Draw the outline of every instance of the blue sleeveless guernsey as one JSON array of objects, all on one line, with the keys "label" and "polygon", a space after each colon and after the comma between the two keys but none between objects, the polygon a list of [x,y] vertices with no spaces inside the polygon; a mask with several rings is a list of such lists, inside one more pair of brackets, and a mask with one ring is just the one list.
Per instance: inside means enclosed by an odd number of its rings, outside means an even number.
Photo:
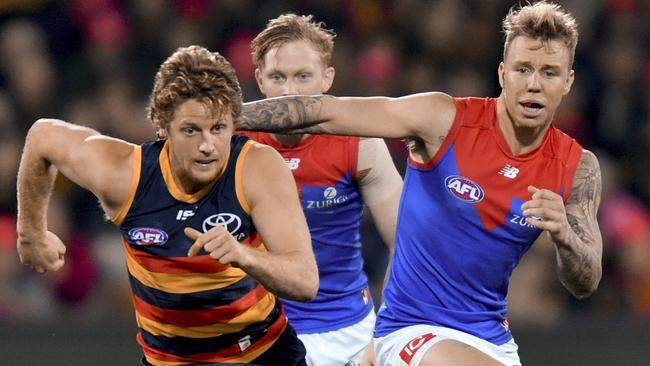
[{"label": "blue sleeveless guernsey", "polygon": [[173,365],[191,363],[248,363],[270,348],[287,326],[287,321],[280,304],[264,287],[240,269],[221,264],[203,252],[194,257],[187,257],[187,252],[193,241],[184,234],[184,227],[192,227],[203,233],[218,225],[226,227],[240,243],[262,250],[266,250],[249,217],[250,209],[241,190],[241,167],[249,148],[255,143],[242,136],[232,136],[230,155],[219,177],[204,189],[194,194],[184,194],[176,185],[171,174],[168,157],[168,146],[163,140],[136,147],[133,180],[129,198],[114,220],[121,232],[139,332],[136,338],[149,362],[158,365]]},{"label": "blue sleeveless guernsey", "polygon": [[368,288],[367,278],[364,272],[359,231],[363,204],[356,178],[359,143],[359,137],[327,136],[311,135],[302,140],[297,146],[285,147],[273,138],[270,134],[253,132],[244,133],[254,140],[273,147],[282,155],[295,178],[312,239],[312,244],[319,270],[320,285],[316,298],[310,302],[305,303],[283,300],[287,316],[291,324],[299,334],[319,333],[340,329],[357,323],[365,318],[374,309]]},{"label": "blue sleeveless guernsey", "polygon": [[409,159],[399,211],[394,257],[388,282],[384,292],[384,302],[378,314],[375,336],[381,337],[403,327],[418,324],[436,325],[460,330],[499,345],[509,341],[512,337],[506,322],[506,297],[510,275],[522,256],[542,231],[525,223],[520,206],[531,197],[526,188],[530,185],[555,191],[567,201],[582,150],[579,144],[551,125],[540,147],[524,155],[513,156],[498,125],[496,114],[496,99],[455,98],[456,118],[442,146],[430,162],[421,164]]}]

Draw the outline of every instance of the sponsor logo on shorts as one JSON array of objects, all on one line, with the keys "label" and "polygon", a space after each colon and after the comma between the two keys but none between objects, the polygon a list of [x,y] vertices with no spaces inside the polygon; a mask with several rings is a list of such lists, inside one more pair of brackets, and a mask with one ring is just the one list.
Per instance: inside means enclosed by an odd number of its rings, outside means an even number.
[{"label": "sponsor logo on shorts", "polygon": [[471,180],[465,177],[457,175],[447,176],[445,180],[445,185],[450,193],[456,198],[465,202],[472,203],[480,202],[484,197],[484,192],[480,186]]},{"label": "sponsor logo on shorts", "polygon": [[142,246],[163,245],[168,239],[168,234],[164,231],[159,229],[153,228],[139,227],[131,229],[128,233],[129,242],[135,245]]},{"label": "sponsor logo on shorts", "polygon": [[399,353],[401,359],[408,365],[418,350],[426,343],[437,336],[431,333],[427,333],[410,340]]}]

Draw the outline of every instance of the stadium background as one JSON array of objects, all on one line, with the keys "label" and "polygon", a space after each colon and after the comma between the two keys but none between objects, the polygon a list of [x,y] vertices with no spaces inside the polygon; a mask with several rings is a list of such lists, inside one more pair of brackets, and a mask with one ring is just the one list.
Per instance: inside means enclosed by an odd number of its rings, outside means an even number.
[{"label": "stadium background", "polygon": [[[104,219],[93,196],[59,179],[50,214],[50,226],[69,244],[66,267],[59,272],[40,276],[20,266],[15,250],[15,175],[25,132],[36,119],[47,115],[90,126],[102,132],[138,143],[154,137],[144,109],[157,66],[180,45],[199,44],[223,53],[237,68],[246,101],[261,98],[253,78],[248,43],[269,19],[288,11],[313,15],[338,33],[333,62],[338,73],[331,93],[339,95],[400,95],[437,89],[453,95],[496,96],[499,91],[496,69],[502,55],[501,20],[514,1],[493,0],[303,1],[206,0],[66,0],[0,0],[0,365],[135,365],[140,353],[134,338],[135,328],[122,252],[116,232]],[[510,321],[525,365],[650,365],[650,21],[650,0],[568,0],[559,2],[578,19],[580,35],[575,64],[576,82],[556,117],[556,124],[598,155],[602,167],[604,189],[600,214],[601,229],[604,237],[604,278],[597,293],[586,301],[574,301],[555,278],[553,248],[534,247],[514,274],[510,292]],[[387,255],[371,223],[364,223],[366,265],[376,300]],[[402,173],[406,153],[400,141],[389,141],[393,156]]]}]

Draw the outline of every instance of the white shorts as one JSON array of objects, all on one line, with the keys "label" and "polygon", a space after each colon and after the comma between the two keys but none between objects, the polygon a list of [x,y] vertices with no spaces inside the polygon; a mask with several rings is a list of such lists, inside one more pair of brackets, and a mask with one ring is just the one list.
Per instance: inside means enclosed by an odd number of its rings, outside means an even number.
[{"label": "white shorts", "polygon": [[518,347],[513,338],[503,345],[496,345],[472,335],[454,329],[421,324],[405,327],[383,337],[375,338],[375,349],[378,366],[418,366],[427,350],[440,341],[447,339],[458,341],[473,347],[502,363],[507,366],[522,366],[517,351]]},{"label": "white shorts", "polygon": [[306,360],[308,366],[342,366],[346,365],[351,366],[358,365],[362,358],[366,348],[372,339],[376,316],[373,310],[363,320],[353,325],[333,331],[321,333],[305,334],[299,334],[298,337],[303,343],[307,351]]}]

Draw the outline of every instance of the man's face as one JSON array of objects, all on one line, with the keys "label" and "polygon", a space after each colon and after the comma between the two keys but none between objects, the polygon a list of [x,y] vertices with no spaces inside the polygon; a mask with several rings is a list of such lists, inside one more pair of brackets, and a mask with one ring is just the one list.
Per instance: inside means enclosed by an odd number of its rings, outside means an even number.
[{"label": "man's face", "polygon": [[220,173],[230,153],[230,142],[233,131],[233,119],[228,110],[219,116],[208,104],[194,99],[189,99],[177,107],[174,114],[174,119],[169,123],[167,130],[169,145],[169,157],[172,173],[178,185],[187,193],[194,193],[213,181]]},{"label": "man's face", "polygon": [[256,70],[255,75],[261,92],[267,97],[274,97],[299,94],[310,95],[325,93],[331,87],[334,76],[334,69],[322,64],[321,55],[309,42],[300,40],[286,43],[278,47],[270,49],[264,56],[264,65]]},{"label": "man's face", "polygon": [[498,74],[507,111],[510,118],[516,127],[536,128],[549,124],[564,95],[568,93],[574,80],[574,71],[569,69],[570,51],[561,41],[554,40],[544,43],[540,40],[524,36],[518,36],[512,40],[506,54],[504,62],[499,65]]}]

